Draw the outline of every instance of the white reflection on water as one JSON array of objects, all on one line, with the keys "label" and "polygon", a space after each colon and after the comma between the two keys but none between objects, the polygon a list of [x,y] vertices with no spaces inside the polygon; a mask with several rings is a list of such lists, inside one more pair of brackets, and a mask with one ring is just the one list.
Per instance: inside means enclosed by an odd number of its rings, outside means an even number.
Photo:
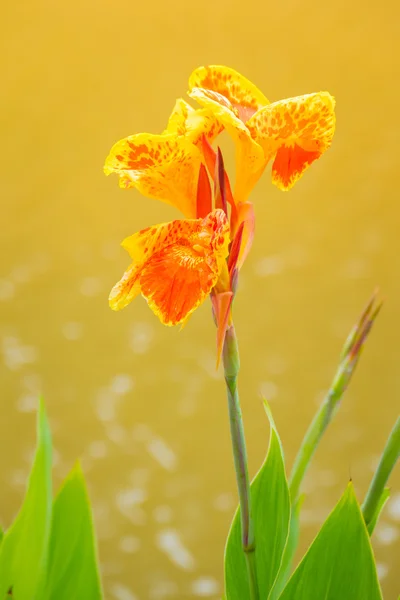
[{"label": "white reflection on water", "polygon": [[163,580],[155,582],[153,581],[151,585],[149,597],[153,600],[160,600],[168,598],[176,598],[178,593],[178,586],[175,582],[171,581]]},{"label": "white reflection on water", "polygon": [[147,444],[147,449],[149,453],[158,463],[161,466],[168,471],[174,471],[177,466],[177,456],[164,440],[160,438],[153,437]]},{"label": "white reflection on water", "polygon": [[80,286],[80,291],[82,295],[89,297],[93,297],[97,295],[101,292],[103,287],[98,277],[90,276],[83,279]]},{"label": "white reflection on water", "polygon": [[22,283],[27,283],[31,280],[32,276],[32,270],[29,266],[25,264],[26,265],[21,265],[17,267],[15,267],[11,273],[11,278],[15,283],[24,284]]},{"label": "white reflection on water", "polygon": [[204,576],[200,577],[194,581],[191,586],[192,593],[196,596],[203,597],[207,597],[217,595],[219,592],[220,587],[218,583],[214,578]]},{"label": "white reflection on water", "polygon": [[262,397],[269,401],[277,397],[279,388],[278,387],[274,382],[270,381],[265,381],[260,384],[260,392]]},{"label": "white reflection on water", "polygon": [[20,369],[23,366],[35,362],[38,354],[36,349],[32,346],[24,345],[16,336],[5,336],[2,340],[2,349],[4,364],[12,371]]},{"label": "white reflection on water", "polygon": [[17,409],[21,412],[29,413],[36,411],[38,404],[38,395],[30,393],[25,393],[18,399],[17,404]]},{"label": "white reflection on water", "polygon": [[79,340],[82,336],[83,331],[83,327],[82,323],[73,321],[67,322],[62,326],[62,332],[65,338],[69,341],[74,341]]},{"label": "white reflection on water", "polygon": [[99,459],[104,458],[107,454],[107,446],[104,440],[96,440],[92,442],[91,442],[88,448],[88,453],[91,458],[95,459]]},{"label": "white reflection on water", "polygon": [[116,500],[118,507],[123,514],[127,514],[129,516],[131,509],[143,503],[147,498],[147,493],[144,489],[140,488],[133,488],[118,492]]},{"label": "white reflection on water", "polygon": [[377,569],[377,573],[379,580],[382,580],[387,576],[389,569],[387,565],[383,563],[377,563],[376,567]]},{"label": "white reflection on water", "polygon": [[157,547],[166,554],[173,563],[184,570],[192,570],[195,566],[195,559],[188,549],[184,545],[177,530],[173,529],[165,529],[157,532],[156,543]]},{"label": "white reflection on water", "polygon": [[153,518],[157,523],[164,524],[171,522],[173,516],[171,507],[167,505],[161,505],[156,507],[153,511]]},{"label": "white reflection on water", "polygon": [[130,554],[134,553],[139,551],[141,547],[141,542],[139,538],[131,535],[127,535],[122,537],[119,542],[119,547],[122,552]]},{"label": "white reflection on water", "polygon": [[130,375],[124,374],[118,374],[113,377],[109,385],[100,389],[97,394],[95,402],[95,407],[96,413],[99,419],[104,422],[114,421],[116,418],[116,413],[123,396],[130,392],[134,386],[134,380]]},{"label": "white reflection on water", "polygon": [[111,382],[110,387],[111,392],[117,395],[124,395],[131,391],[134,387],[134,383],[133,379],[130,375],[126,374],[119,374],[114,376]]},{"label": "white reflection on water", "polygon": [[137,596],[131,591],[131,589],[119,583],[113,583],[109,588],[112,595],[115,600],[139,600]]},{"label": "white reflection on water", "polygon": [[213,501],[213,505],[215,509],[222,512],[233,511],[236,505],[236,501],[234,495],[231,493],[222,493],[215,497]]},{"label": "white reflection on water", "polygon": [[375,539],[382,545],[389,545],[394,543],[398,539],[399,535],[399,531],[395,526],[389,525],[381,521],[378,524],[375,530],[374,535]]},{"label": "white reflection on water", "polygon": [[400,521],[400,492],[396,492],[389,501],[388,504],[388,513],[393,520]]},{"label": "white reflection on water", "polygon": [[284,258],[280,255],[272,255],[261,258],[254,266],[254,271],[257,277],[265,277],[282,273],[285,268],[285,263]]},{"label": "white reflection on water", "polygon": [[42,385],[41,378],[38,374],[26,374],[21,377],[20,381],[24,391],[18,399],[17,402],[17,409],[21,412],[25,412],[27,413],[36,411],[38,404],[38,400],[40,396],[41,392]]},{"label": "white reflection on water", "polygon": [[146,354],[149,350],[151,346],[152,342],[154,338],[154,328],[150,324],[143,322],[138,322],[133,325],[130,332],[129,345],[133,352],[137,354]]},{"label": "white reflection on water", "polygon": [[14,284],[10,281],[6,279],[1,279],[0,282],[0,300],[3,301],[11,300],[14,297],[15,293],[15,288]]},{"label": "white reflection on water", "polygon": [[342,276],[349,279],[363,279],[369,277],[370,268],[369,264],[366,260],[361,257],[355,257],[350,259],[343,265],[342,270]]}]

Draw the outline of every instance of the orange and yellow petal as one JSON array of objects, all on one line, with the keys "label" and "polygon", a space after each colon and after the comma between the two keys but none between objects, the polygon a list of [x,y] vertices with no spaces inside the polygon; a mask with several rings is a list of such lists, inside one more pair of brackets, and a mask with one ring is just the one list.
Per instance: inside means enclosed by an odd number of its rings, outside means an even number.
[{"label": "orange and yellow petal", "polygon": [[202,219],[190,220],[178,219],[173,221],[146,228],[124,239],[121,245],[129,254],[133,261],[137,264],[143,263],[150,258],[151,255],[182,239],[189,239],[200,227]]},{"label": "orange and yellow petal", "polygon": [[267,161],[275,156],[272,171],[273,182],[282,190],[289,190],[308,167],[328,149],[333,139],[335,128],[334,98],[327,92],[320,92],[276,102],[260,109],[246,124],[253,139],[262,146]]},{"label": "orange and yellow petal", "polygon": [[189,87],[191,91],[194,88],[201,88],[215,92],[220,96],[227,99],[236,115],[244,122],[261,107],[269,103],[269,101],[253,83],[233,69],[224,66],[216,65],[198,67],[191,75],[189,81]]},{"label": "orange and yellow petal", "polygon": [[127,271],[126,271],[121,279],[112,289],[109,296],[109,304],[112,309],[117,311],[125,307],[137,296],[141,293],[139,282],[140,271],[136,264],[132,264]]},{"label": "orange and yellow petal", "polygon": [[124,307],[140,292],[147,300],[150,307],[165,325],[175,325],[183,322],[204,300],[218,281],[219,277],[227,256],[230,239],[229,223],[223,210],[216,210],[202,219],[178,220],[145,229],[124,240],[123,245],[128,251],[134,261],[132,265],[113,289],[110,296],[110,306],[116,310]]},{"label": "orange and yellow petal", "polygon": [[215,258],[199,254],[194,248],[183,243],[178,243],[154,254],[146,264],[142,271],[140,279],[140,285],[143,296],[147,299],[149,306],[165,325],[175,325],[183,322],[205,299],[218,280],[217,264]]},{"label": "orange and yellow petal", "polygon": [[219,209],[204,218],[185,222],[191,231],[173,243],[154,253],[145,264],[140,274],[140,286],[142,294],[147,300],[150,307],[165,325],[175,325],[184,322],[191,313],[203,302],[217,282],[228,251],[229,239],[229,225],[225,214]]},{"label": "orange and yellow petal", "polygon": [[198,173],[202,158],[200,150],[192,143],[184,138],[171,134],[154,135],[150,134],[138,134],[123,139],[115,144],[106,160],[104,170],[106,174],[115,173],[120,176],[120,186],[127,188],[136,188],[146,196],[166,202],[176,207],[187,217],[194,217],[196,208],[196,196]]},{"label": "orange and yellow petal", "polygon": [[252,189],[264,170],[266,164],[263,151],[259,144],[253,140],[246,126],[235,113],[231,104],[225,97],[216,92],[200,88],[193,88],[189,94],[194,99],[200,104],[211,111],[225,128],[234,140],[236,148],[236,177],[234,197],[235,203],[246,201]]}]

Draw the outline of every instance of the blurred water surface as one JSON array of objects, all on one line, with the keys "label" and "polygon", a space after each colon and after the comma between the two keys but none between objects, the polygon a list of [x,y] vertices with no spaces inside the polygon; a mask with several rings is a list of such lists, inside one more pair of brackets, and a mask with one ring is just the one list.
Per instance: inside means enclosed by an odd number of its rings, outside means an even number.
[{"label": "blurred water surface", "polygon": [[[362,499],[384,442],[399,411],[400,254],[398,185],[399,13],[398,3],[289,1],[277,3],[230,1],[190,3],[175,0],[153,3],[28,0],[10,4],[3,10],[0,41],[2,62],[1,135],[0,373],[1,377],[0,472],[2,522],[9,523],[20,503],[34,445],[34,412],[39,392],[46,398],[56,449],[55,477],[58,484],[77,456],[81,456],[94,507],[106,597],[117,600],[218,598],[221,591],[223,546],[236,499],[223,383],[214,369],[215,332],[207,302],[181,332],[161,326],[141,298],[117,315],[108,309],[107,293],[129,263],[119,241],[140,228],[178,216],[172,207],[118,189],[116,178],[104,178],[101,165],[114,141],[133,132],[162,130],[176,98],[185,94],[188,76],[194,67],[207,63],[228,64],[251,78],[271,100],[326,89],[336,96],[338,127],[333,146],[288,195],[272,187],[267,172],[253,194],[257,215],[257,238],[243,273],[235,313],[242,354],[241,387],[252,474],[257,470],[268,444],[268,429],[260,400],[261,391],[270,400],[284,444],[288,466],[333,373],[344,337],[377,283],[387,299],[344,404],[318,452],[306,484],[302,545],[305,549],[351,477]],[[373,539],[385,598],[397,598],[400,542],[400,472],[392,476],[393,495]],[[228,164],[233,154],[226,141]]]}]

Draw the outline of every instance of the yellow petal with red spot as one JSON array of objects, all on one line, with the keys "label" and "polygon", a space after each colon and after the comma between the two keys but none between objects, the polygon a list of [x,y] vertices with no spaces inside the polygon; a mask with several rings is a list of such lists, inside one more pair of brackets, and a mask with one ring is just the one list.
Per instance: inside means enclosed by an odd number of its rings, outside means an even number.
[{"label": "yellow petal with red spot", "polygon": [[200,88],[193,88],[189,93],[190,96],[212,112],[232,137],[236,146],[236,177],[234,199],[236,203],[245,201],[265,168],[265,162],[263,150],[251,137],[248,129],[235,112],[234,108],[226,98],[217,92],[212,91]]},{"label": "yellow petal with red spot", "polygon": [[125,307],[137,296],[141,293],[139,282],[140,269],[136,264],[132,264],[124,274],[121,279],[112,289],[109,296],[109,305],[114,310],[120,310]]},{"label": "yellow petal with red spot", "polygon": [[167,129],[163,132],[166,134],[174,133],[178,136],[183,136],[197,146],[200,144],[203,134],[211,144],[215,138],[222,130],[223,126],[219,124],[212,112],[204,109],[195,109],[182,99],[178,99],[176,102],[168,122]]},{"label": "yellow petal with red spot", "polygon": [[289,190],[303,173],[331,144],[335,129],[334,98],[327,92],[320,92],[279,101],[262,108],[247,122],[247,126],[253,139],[262,146],[266,161],[275,156],[272,171],[272,181],[282,190]]},{"label": "yellow petal with red spot", "polygon": [[129,254],[132,259],[135,263],[141,263],[149,259],[152,254],[161,250],[182,238],[187,239],[193,234],[194,223],[200,223],[202,219],[190,220],[177,219],[173,221],[146,228],[124,239],[121,245]]},{"label": "yellow petal with red spot", "polygon": [[104,169],[106,174],[115,173],[119,175],[121,187],[130,188],[135,187],[146,196],[166,202],[176,207],[185,215],[189,217],[195,217],[197,183],[198,173],[202,158],[200,150],[192,143],[182,138],[172,134],[153,135],[149,134],[138,134],[122,139],[114,145],[106,161]]},{"label": "yellow petal with red spot", "polygon": [[110,306],[117,310],[125,306],[133,297],[131,289],[135,291],[135,295],[140,292],[147,300],[150,307],[165,325],[175,325],[183,322],[205,299],[217,282],[227,255],[230,237],[228,220],[224,212],[218,209],[202,219],[179,220],[146,229],[123,241],[123,245],[129,252],[134,262],[119,283],[114,287],[110,297]]},{"label": "yellow petal with red spot", "polygon": [[169,118],[167,126],[163,133],[169,134],[171,133],[179,135],[186,135],[186,121],[190,113],[195,112],[195,109],[188,104],[184,99],[180,98],[176,100],[176,102],[172,112]]},{"label": "yellow petal with red spot", "polygon": [[254,84],[235,70],[224,66],[216,65],[202,66],[195,70],[190,77],[189,82],[190,91],[194,88],[203,88],[217,93],[228,100],[236,114],[243,122],[247,121],[260,107],[269,103],[268,100]]}]

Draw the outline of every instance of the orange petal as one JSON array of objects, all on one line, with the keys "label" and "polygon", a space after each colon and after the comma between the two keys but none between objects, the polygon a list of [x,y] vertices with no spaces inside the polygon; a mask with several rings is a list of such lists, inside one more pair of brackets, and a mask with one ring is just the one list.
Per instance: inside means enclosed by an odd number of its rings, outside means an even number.
[{"label": "orange petal", "polygon": [[262,146],[267,161],[276,155],[273,167],[273,181],[280,189],[287,190],[296,182],[308,166],[321,155],[331,144],[335,129],[334,99],[328,92],[321,92],[288,99],[271,104],[259,110],[247,123],[250,133],[255,141]]},{"label": "orange petal", "polygon": [[239,254],[235,267],[240,270],[251,249],[255,232],[255,217],[253,204],[249,202],[239,204],[238,209],[238,222],[243,224],[243,232],[241,237],[241,241]]},{"label": "orange petal", "polygon": [[205,299],[217,282],[223,264],[228,251],[229,237],[229,226],[225,214],[220,209],[202,219],[191,221],[192,229],[190,234],[154,253],[144,265],[140,275],[140,288],[150,307],[165,325],[175,325],[183,322]]},{"label": "orange petal", "polygon": [[196,217],[204,217],[211,212],[212,208],[212,200],[211,187],[209,178],[206,167],[202,163],[199,171],[197,194]]},{"label": "orange petal", "polygon": [[267,99],[260,91],[257,87],[246,78],[231,68],[217,65],[209,65],[211,66],[200,67],[193,72],[189,80],[189,87],[191,91],[194,88],[202,88],[216,92],[227,99],[239,118],[245,122],[261,107],[269,103]]},{"label": "orange petal", "polygon": [[205,299],[218,279],[218,273],[215,259],[201,256],[192,248],[182,244],[175,244],[158,253],[154,254],[145,266],[141,274],[140,283],[143,296],[147,299],[150,307],[164,325],[175,325],[184,321]]},{"label": "orange petal", "polygon": [[183,238],[187,239],[200,229],[202,220],[201,219],[193,220],[186,220],[178,219],[173,221],[156,225],[155,226],[146,228],[124,239],[121,245],[129,254],[136,264],[144,263],[153,254],[172,244],[177,242]]},{"label": "orange petal", "polygon": [[158,252],[181,239],[186,239],[193,234],[194,229],[199,229],[201,221],[201,219],[196,221],[190,220],[177,220],[146,228],[123,240],[122,247],[127,250],[134,262],[125,273],[120,281],[115,285],[110,294],[109,299],[110,307],[114,310],[120,310],[129,304],[141,291],[139,281],[141,272],[146,262],[155,252]]},{"label": "orange petal", "polygon": [[106,161],[104,169],[106,174],[115,173],[119,175],[121,179],[120,183],[121,187],[135,187],[146,196],[164,201],[176,207],[185,215],[189,217],[195,217],[197,181],[198,173],[202,158],[201,153],[194,144],[181,137],[171,134],[154,135],[150,134],[138,134],[122,139],[114,145]]},{"label": "orange petal", "polygon": [[234,140],[236,147],[236,178],[234,196],[235,204],[246,200],[252,189],[264,170],[266,162],[262,148],[251,137],[249,130],[236,114],[234,108],[226,98],[218,93],[209,90],[197,88],[193,88],[189,94],[194,99],[214,113],[218,120],[222,123]]},{"label": "orange petal", "polygon": [[284,145],[277,152],[272,168],[272,181],[277,187],[283,191],[289,190],[302,175],[307,168],[318,158],[321,156],[321,152],[308,152],[296,144],[289,147]]},{"label": "orange petal", "polygon": [[216,369],[219,366],[222,354],[225,338],[227,328],[231,315],[231,309],[233,298],[233,294],[232,290],[231,291],[213,294],[211,298],[217,327],[217,354]]},{"label": "orange petal", "polygon": [[[212,147],[205,137],[203,135],[202,142],[202,147],[203,155],[207,169],[215,185],[215,178],[217,159],[217,154]],[[236,209],[229,179],[229,178],[225,170],[224,175],[224,180],[225,196],[227,201],[230,205],[232,209],[232,214],[236,214]]]}]

